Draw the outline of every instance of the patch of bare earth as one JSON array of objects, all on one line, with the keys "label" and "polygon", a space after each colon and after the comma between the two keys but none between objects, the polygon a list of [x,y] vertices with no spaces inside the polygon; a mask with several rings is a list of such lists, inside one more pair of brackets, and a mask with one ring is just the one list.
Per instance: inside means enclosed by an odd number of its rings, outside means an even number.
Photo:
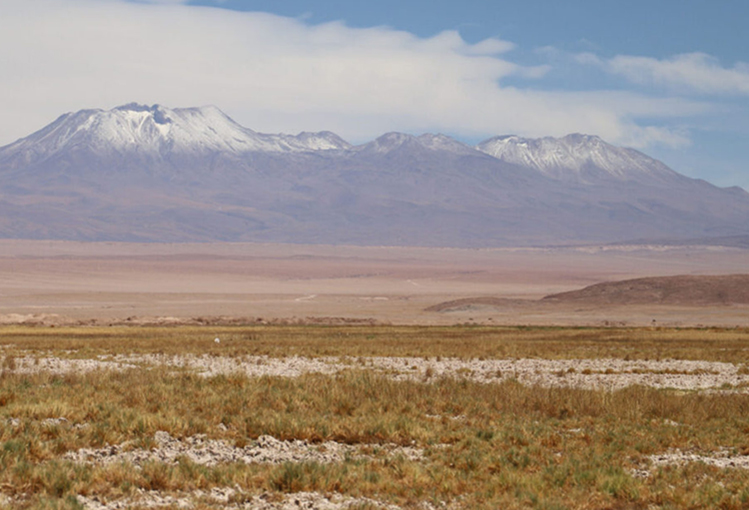
[{"label": "patch of bare earth", "polygon": [[[314,492],[302,492],[287,494],[282,496],[267,494],[247,496],[232,488],[225,488],[208,491],[197,491],[188,494],[180,493],[173,495],[164,494],[157,491],[137,491],[136,497],[111,501],[107,501],[94,497],[77,496],[78,502],[87,510],[116,510],[132,508],[134,506],[149,508],[169,507],[192,508],[198,503],[214,505],[220,508],[235,509],[270,510],[296,510],[303,509],[326,510],[342,510],[361,507],[394,510],[401,508],[367,498],[353,498],[340,495],[326,495]],[[231,502],[235,500],[243,500],[240,503]]]},{"label": "patch of bare earth", "polygon": [[708,453],[702,452],[688,452],[680,450],[670,450],[663,453],[651,455],[646,458],[646,464],[637,469],[633,470],[634,476],[642,478],[650,477],[653,471],[659,468],[667,466],[683,466],[694,463],[700,463],[722,469],[741,469],[745,470],[749,469],[749,455],[739,454],[727,449],[722,449],[715,452]]},{"label": "patch of bare earth", "polygon": [[[261,436],[252,444],[242,447],[234,446],[223,440],[210,440],[203,436],[193,436],[182,440],[174,438],[164,431],[158,431],[154,437],[155,447],[149,450],[139,449],[130,449],[128,444],[114,445],[96,449],[82,449],[66,454],[65,458],[76,462],[100,464],[127,462],[137,466],[153,461],[171,464],[177,462],[181,458],[186,458],[195,464],[213,466],[218,464],[240,462],[249,464],[256,463],[279,464],[290,462],[300,463],[305,462],[328,463],[343,462],[346,456],[357,457],[365,457],[358,447],[331,441],[315,444],[300,440],[282,441],[269,436]],[[410,460],[422,460],[424,451],[416,448],[391,445],[376,446],[388,455],[402,456]]]},{"label": "patch of bare earth", "polygon": [[[371,453],[363,453],[359,447],[331,441],[315,444],[300,440],[282,441],[270,436],[261,436],[250,445],[238,447],[222,440],[211,440],[202,435],[179,439],[173,437],[165,431],[158,431],[153,438],[156,446],[148,450],[132,447],[128,444],[114,445],[96,449],[83,449],[67,453],[64,458],[78,463],[105,464],[126,462],[138,469],[146,462],[159,462],[174,464],[186,459],[196,464],[210,466],[235,462],[273,464],[314,462],[319,463],[332,463],[343,462],[347,458],[369,458]],[[235,488],[215,488],[210,491],[170,494],[164,492],[139,490],[134,497],[111,501],[95,497],[78,496],[78,502],[88,510],[113,510],[129,508],[135,506],[151,508],[164,507],[191,508],[198,503],[214,505],[221,508],[270,510],[301,509],[340,510],[356,507],[391,509],[400,508],[368,498],[354,498],[336,494],[322,494],[314,492],[304,492],[281,495],[277,494],[248,495]],[[367,448],[368,452],[376,451],[389,457],[400,456],[413,461],[423,460],[425,454],[419,448],[385,444]]]}]

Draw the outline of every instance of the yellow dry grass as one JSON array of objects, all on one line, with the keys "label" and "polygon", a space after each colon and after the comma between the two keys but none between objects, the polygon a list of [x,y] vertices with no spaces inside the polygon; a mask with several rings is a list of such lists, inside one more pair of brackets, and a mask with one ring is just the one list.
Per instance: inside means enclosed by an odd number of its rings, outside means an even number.
[{"label": "yellow dry grass", "polygon": [[[513,380],[486,385],[458,378],[431,378],[427,381],[396,381],[353,365],[350,370],[336,375],[306,375],[298,378],[250,377],[240,374],[203,377],[190,373],[141,368],[120,372],[99,371],[61,376],[44,373],[25,375],[15,373],[14,356],[56,356],[82,358],[121,353],[192,353],[224,355],[395,356],[588,358],[607,357],[704,359],[744,364],[749,356],[748,330],[563,329],[559,328],[289,327],[254,326],[225,328],[8,328],[0,330],[0,507],[5,496],[9,508],[78,508],[77,494],[114,500],[133,496],[139,489],[181,494],[218,487],[239,487],[243,492],[235,502],[259,493],[281,494],[305,491],[362,496],[412,509],[428,501],[438,509],[443,502],[464,508],[615,509],[678,508],[749,508],[749,472],[739,469],[722,469],[698,463],[654,469],[649,477],[638,477],[633,470],[647,467],[646,456],[671,450],[749,452],[749,395],[668,391],[636,386],[617,391],[527,387]],[[148,463],[138,470],[127,464],[83,465],[64,459],[63,454],[80,448],[129,443],[131,448],[150,448],[159,429],[181,439],[200,434],[242,446],[265,434],[281,439],[304,439],[314,443],[332,440],[364,448],[373,455],[329,464],[308,463],[272,465],[235,463],[206,467],[181,458],[176,464]],[[424,449],[423,461],[378,454],[377,446],[390,442]],[[61,417],[68,421],[51,425],[44,419]]]},{"label": "yellow dry grass", "polygon": [[[282,357],[293,355],[308,356],[374,356],[455,357],[463,359],[522,358],[567,359],[611,358],[634,359],[678,359],[720,361],[739,363],[749,362],[749,328],[583,328],[561,327],[417,326],[279,326],[251,326],[97,327],[51,328],[15,326],[0,328],[0,354],[11,355],[53,352],[58,356],[73,357],[90,357],[101,354],[127,354],[150,353],[179,354],[210,354],[227,356],[264,355]],[[220,345],[213,344],[215,336],[223,339]]]}]

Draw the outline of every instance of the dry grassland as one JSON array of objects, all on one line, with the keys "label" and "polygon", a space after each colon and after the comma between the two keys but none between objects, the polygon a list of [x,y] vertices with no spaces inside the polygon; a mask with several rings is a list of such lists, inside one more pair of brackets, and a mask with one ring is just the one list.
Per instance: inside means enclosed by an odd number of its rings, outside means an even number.
[{"label": "dry grassland", "polygon": [[[742,380],[749,372],[749,329],[646,329],[340,326],[298,326],[39,328],[15,326],[0,329],[0,508],[379,508],[527,508],[550,509],[749,508],[749,395]],[[575,369],[575,360],[614,360],[632,362],[684,360],[722,363],[732,367],[737,381],[709,388],[679,389],[631,385],[619,388],[527,383],[507,372],[488,382],[471,378],[471,363],[514,360],[563,360],[567,369],[553,376],[562,381],[587,369]],[[290,376],[256,376],[241,368],[249,362],[264,363],[292,358],[337,363],[335,370]],[[374,358],[397,358],[413,365],[417,360],[465,362],[461,369],[450,372],[418,371],[418,377],[399,377],[410,368],[374,370]],[[187,365],[153,362],[177,356],[235,361],[236,369],[202,375]],[[44,368],[47,359],[100,363],[92,370],[55,373]],[[699,377],[712,371],[659,368],[653,372]],[[103,363],[122,361],[116,370]]]}]

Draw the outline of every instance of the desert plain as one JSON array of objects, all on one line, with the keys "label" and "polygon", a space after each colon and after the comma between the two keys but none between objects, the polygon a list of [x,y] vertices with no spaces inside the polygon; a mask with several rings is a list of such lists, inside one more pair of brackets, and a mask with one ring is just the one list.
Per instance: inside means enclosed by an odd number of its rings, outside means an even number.
[{"label": "desert plain", "polygon": [[[85,321],[100,323],[188,322],[192,319],[231,318],[240,321],[330,322],[341,321],[398,324],[442,325],[467,323],[512,325],[645,326],[733,326],[749,324],[749,307],[744,303],[679,303],[675,305],[600,302],[572,303],[538,301],[547,295],[580,289],[601,282],[670,275],[728,275],[748,272],[749,251],[734,247],[634,245],[503,249],[455,249],[252,244],[234,243],[180,244],[86,243],[55,241],[0,241],[0,322],[35,322],[64,324]],[[460,307],[439,309],[440,303],[486,297],[497,300],[489,305],[480,301]]]}]

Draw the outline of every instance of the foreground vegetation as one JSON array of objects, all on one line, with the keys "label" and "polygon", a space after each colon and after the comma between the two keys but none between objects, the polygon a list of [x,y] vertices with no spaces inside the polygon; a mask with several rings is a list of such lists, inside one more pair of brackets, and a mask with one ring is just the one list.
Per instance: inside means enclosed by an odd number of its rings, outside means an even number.
[{"label": "foreground vegetation", "polygon": [[[509,358],[581,359],[588,358],[663,359],[668,358],[749,363],[749,328],[601,328],[457,326],[435,327],[383,326],[258,326],[94,327],[48,328],[16,326],[0,328],[0,355],[43,354],[49,350],[62,357],[91,357],[103,354],[204,354],[228,356],[263,355],[278,357],[292,356],[378,356],[455,357],[464,359]],[[223,341],[217,346],[214,341],[217,336]]]},{"label": "foreground vegetation", "polygon": [[[240,373],[210,377],[172,370],[137,368],[122,372],[100,371],[75,375],[19,374],[14,370],[15,358],[23,355],[85,358],[118,353],[195,353],[228,356],[258,355],[353,356],[536,357],[559,358],[629,357],[633,359],[677,358],[715,360],[743,364],[749,361],[749,332],[745,330],[644,330],[339,327],[257,327],[240,328],[146,328],[58,329],[10,328],[0,331],[0,491],[8,508],[78,508],[77,494],[115,500],[132,496],[140,489],[178,494],[217,487],[238,487],[243,491],[236,501],[257,493],[279,494],[306,491],[362,496],[403,507],[457,505],[461,508],[611,508],[749,508],[749,471],[695,463],[651,468],[648,456],[670,451],[749,453],[749,394],[683,392],[633,386],[619,391],[526,387],[513,380],[484,385],[456,378],[432,378],[427,381],[396,381],[356,367],[340,374],[250,378]],[[152,448],[156,431],[166,431],[178,439],[202,434],[241,447],[263,435],[321,443],[328,440],[362,447],[370,455],[348,457],[341,463],[197,465],[184,457],[174,464],[150,462],[137,469],[125,462],[106,465],[78,464],[64,458],[66,452],[126,443],[129,448]],[[377,447],[391,443],[423,449],[424,459],[384,455]],[[206,500],[197,508],[211,508]]]}]

